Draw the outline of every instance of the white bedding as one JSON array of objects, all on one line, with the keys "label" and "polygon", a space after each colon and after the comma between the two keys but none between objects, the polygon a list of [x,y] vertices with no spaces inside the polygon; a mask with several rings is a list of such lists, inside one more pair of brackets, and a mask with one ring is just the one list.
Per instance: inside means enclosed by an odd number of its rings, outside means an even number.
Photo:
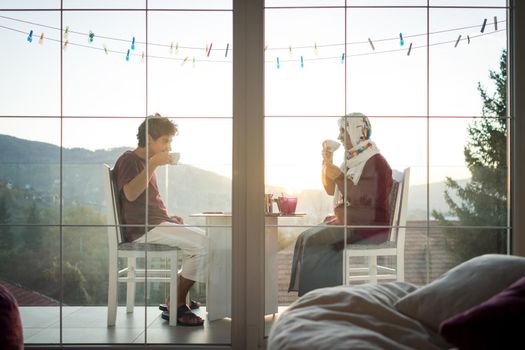
[{"label": "white bedding", "polygon": [[315,290],[305,295],[292,304],[278,319],[274,324],[271,330],[268,341],[268,349],[272,350],[313,349],[415,349],[420,350],[447,349],[452,348],[443,338],[417,321],[397,311],[393,306],[397,300],[416,289],[414,285],[402,282],[393,282],[381,284],[366,284],[354,286],[342,286]]}]

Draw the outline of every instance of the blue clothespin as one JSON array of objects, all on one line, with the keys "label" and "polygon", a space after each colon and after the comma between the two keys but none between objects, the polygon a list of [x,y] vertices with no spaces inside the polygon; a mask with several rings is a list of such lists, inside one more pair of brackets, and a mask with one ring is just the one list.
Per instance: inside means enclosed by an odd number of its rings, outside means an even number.
[{"label": "blue clothespin", "polygon": [[304,68],[304,65],[303,56],[300,57],[301,68]]},{"label": "blue clothespin", "polygon": [[487,21],[487,19],[485,18],[482,25],[480,32],[483,33],[484,33],[485,28]]},{"label": "blue clothespin", "polygon": [[402,33],[399,33],[400,41],[400,46],[403,46],[404,45],[404,41]]},{"label": "blue clothespin", "polygon": [[131,49],[134,50],[135,50],[135,37],[133,37],[132,40]]},{"label": "blue clothespin", "polygon": [[280,64],[279,57],[277,57],[276,62],[277,69],[281,68],[280,67]]},{"label": "blue clothespin", "polygon": [[126,61],[129,61],[130,49],[127,50]]},{"label": "blue clothespin", "polygon": [[89,34],[89,42],[92,43],[94,38],[94,34],[90,29]]},{"label": "blue clothespin", "polygon": [[29,34],[27,38],[27,41],[31,43],[33,39],[32,37],[33,35],[33,30],[30,30]]},{"label": "blue clothespin", "polygon": [[341,64],[345,63],[344,62],[345,57],[345,53],[342,53],[341,60]]}]

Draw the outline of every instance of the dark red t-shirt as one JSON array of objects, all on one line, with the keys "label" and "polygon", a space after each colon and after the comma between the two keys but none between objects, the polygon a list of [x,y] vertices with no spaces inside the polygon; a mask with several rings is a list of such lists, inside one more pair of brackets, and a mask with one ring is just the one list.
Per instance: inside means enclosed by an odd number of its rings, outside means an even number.
[{"label": "dark red t-shirt", "polygon": [[[123,187],[140,173],[145,167],[145,159],[141,158],[132,151],[127,151],[119,157],[114,167],[114,175],[116,179],[117,187],[122,214],[123,224],[132,225],[145,225],[146,207],[146,203],[148,206],[149,225],[148,230],[163,222],[176,222],[169,217],[166,207],[161,199],[157,183],[156,175],[154,173],[149,183],[149,197],[147,200],[145,191],[133,202],[127,200],[123,192]],[[126,241],[132,242],[145,234],[145,227],[125,227],[126,237]]]}]

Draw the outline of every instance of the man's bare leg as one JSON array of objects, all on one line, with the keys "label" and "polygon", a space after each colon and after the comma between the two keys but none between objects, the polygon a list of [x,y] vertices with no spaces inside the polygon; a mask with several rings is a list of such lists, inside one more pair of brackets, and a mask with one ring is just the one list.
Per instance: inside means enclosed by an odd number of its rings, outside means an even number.
[{"label": "man's bare leg", "polygon": [[186,303],[186,297],[190,289],[195,282],[191,280],[185,278],[179,275],[178,280],[178,295],[177,306],[180,306]]}]

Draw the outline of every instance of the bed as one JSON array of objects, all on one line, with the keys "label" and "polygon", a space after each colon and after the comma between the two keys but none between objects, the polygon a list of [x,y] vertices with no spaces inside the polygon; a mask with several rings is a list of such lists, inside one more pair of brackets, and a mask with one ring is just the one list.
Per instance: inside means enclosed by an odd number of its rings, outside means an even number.
[{"label": "bed", "polygon": [[[512,256],[492,254],[474,258],[455,267],[433,282],[421,287],[405,282],[395,282],[324,288],[312,291],[299,298],[278,318],[272,327],[268,340],[268,350],[316,349],[456,349],[525,348],[525,340],[519,338],[525,321],[525,258]],[[513,346],[515,340],[520,346]]]}]

